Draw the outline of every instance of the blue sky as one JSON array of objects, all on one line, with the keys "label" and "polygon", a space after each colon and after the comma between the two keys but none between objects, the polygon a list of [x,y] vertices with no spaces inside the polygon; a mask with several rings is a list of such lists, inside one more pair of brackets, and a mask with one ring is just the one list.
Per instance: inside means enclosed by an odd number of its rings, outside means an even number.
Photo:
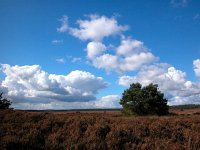
[{"label": "blue sky", "polygon": [[189,103],[200,103],[200,84],[199,80],[200,74],[200,4],[199,0],[175,0],[155,1],[137,0],[131,1],[113,0],[92,1],[94,0],[79,1],[49,0],[51,1],[23,0],[14,1],[10,0],[0,0],[0,53],[1,51],[0,60],[1,65],[0,80],[0,89],[12,100],[14,108],[23,109],[55,109],[120,107],[118,103],[124,89],[128,87],[130,83],[139,82],[146,85],[152,82],[158,84],[161,90],[169,100],[169,104],[173,105]]}]

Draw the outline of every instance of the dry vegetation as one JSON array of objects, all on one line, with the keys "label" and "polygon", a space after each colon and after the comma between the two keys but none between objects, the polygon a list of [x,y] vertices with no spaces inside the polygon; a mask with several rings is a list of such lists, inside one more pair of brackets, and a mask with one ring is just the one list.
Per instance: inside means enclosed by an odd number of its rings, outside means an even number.
[{"label": "dry vegetation", "polygon": [[[193,114],[177,115],[161,117],[154,116],[136,117],[137,116],[127,117],[123,116],[118,112],[103,112],[99,113],[87,112],[71,112],[66,113],[54,112],[29,112],[6,110],[0,110],[0,149],[13,149],[15,150],[32,149],[63,150],[61,149],[81,150],[92,149],[97,150],[112,149],[116,150],[131,149],[144,149],[148,150],[161,149],[175,149],[179,150],[183,149],[200,150],[200,115],[198,114],[199,110]],[[172,113],[180,111],[183,112],[188,110],[178,110],[173,109]]]}]

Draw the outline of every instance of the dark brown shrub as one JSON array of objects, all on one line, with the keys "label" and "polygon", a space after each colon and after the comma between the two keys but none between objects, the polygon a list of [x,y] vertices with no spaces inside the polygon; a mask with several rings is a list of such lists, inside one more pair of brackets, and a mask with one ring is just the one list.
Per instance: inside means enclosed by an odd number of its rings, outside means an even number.
[{"label": "dark brown shrub", "polygon": [[139,117],[124,117],[120,114],[107,112],[105,113],[84,112],[78,113],[64,112],[47,113],[4,110],[0,112],[0,149],[4,150],[11,149],[17,150],[30,149],[39,149],[53,150],[58,149],[81,150],[94,150],[92,149],[101,150],[113,149],[116,150],[123,149],[127,150],[132,149],[162,149],[166,150],[170,149],[177,150],[183,149],[200,150],[200,117],[197,115],[188,115],[179,116],[181,115],[162,117],[153,116]]}]

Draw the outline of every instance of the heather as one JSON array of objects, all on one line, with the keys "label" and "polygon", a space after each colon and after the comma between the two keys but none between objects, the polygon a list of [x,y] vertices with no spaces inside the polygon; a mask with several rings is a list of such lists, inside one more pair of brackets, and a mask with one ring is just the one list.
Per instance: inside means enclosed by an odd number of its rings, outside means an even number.
[{"label": "heather", "polygon": [[[173,111],[173,115],[158,117],[160,116],[125,116],[119,111],[113,112],[109,111],[95,112],[32,112],[12,110],[0,110],[0,146],[2,150],[9,149],[21,150],[26,149],[30,149],[65,150],[82,150],[91,149],[102,150],[111,149],[115,150],[142,149],[172,149],[176,150],[187,149],[196,150],[200,149],[200,123],[199,108],[195,112],[176,115],[176,111]],[[182,110],[178,112],[185,112],[188,110]]]}]

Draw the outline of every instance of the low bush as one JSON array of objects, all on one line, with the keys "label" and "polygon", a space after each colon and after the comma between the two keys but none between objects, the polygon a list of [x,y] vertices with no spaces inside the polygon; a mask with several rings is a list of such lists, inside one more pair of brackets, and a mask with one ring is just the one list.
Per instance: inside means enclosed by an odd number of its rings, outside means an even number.
[{"label": "low bush", "polygon": [[85,112],[77,113],[47,113],[18,111],[4,110],[0,110],[0,144],[1,150],[5,150],[12,149],[16,150],[31,149],[63,150],[67,149],[82,150],[94,150],[92,149],[101,150],[112,149],[116,150],[143,149],[171,149],[175,150],[186,149],[196,150],[200,149],[200,119],[199,115],[171,116],[160,117],[156,116],[148,116],[138,117],[140,116],[125,117],[118,113],[83,113]]}]

